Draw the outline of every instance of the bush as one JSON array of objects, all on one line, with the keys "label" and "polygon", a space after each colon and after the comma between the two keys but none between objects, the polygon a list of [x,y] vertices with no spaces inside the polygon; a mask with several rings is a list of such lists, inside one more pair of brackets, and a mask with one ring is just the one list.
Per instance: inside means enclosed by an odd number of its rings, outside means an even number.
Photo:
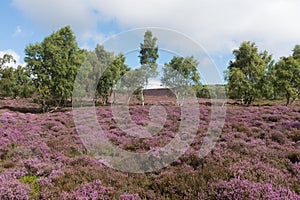
[{"label": "bush", "polygon": [[278,131],[274,130],[273,132],[272,130],[271,136],[271,140],[280,144],[284,144],[286,140],[286,138],[284,134]]},{"label": "bush", "polygon": [[280,187],[274,187],[270,184],[263,184],[259,183],[251,182],[247,180],[242,180],[238,178],[236,178],[229,181],[222,181],[214,185],[215,188],[213,196],[217,199],[225,199],[229,200],[242,199],[263,200],[284,199],[290,199],[299,200],[300,196],[293,192],[288,189],[278,186]]},{"label": "bush", "polygon": [[112,190],[113,189],[103,186],[101,181],[99,180],[95,180],[95,181],[91,183],[85,184],[72,191],[69,193],[65,193],[62,195],[62,199],[68,200],[70,199],[74,199],[78,200],[83,199],[97,199],[106,200],[110,199],[109,196]]}]

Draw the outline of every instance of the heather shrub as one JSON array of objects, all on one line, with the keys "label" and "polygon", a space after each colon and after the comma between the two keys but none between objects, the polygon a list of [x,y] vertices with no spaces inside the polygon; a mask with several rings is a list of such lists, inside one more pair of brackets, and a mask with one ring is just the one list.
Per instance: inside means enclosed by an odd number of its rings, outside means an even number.
[{"label": "heather shrub", "polygon": [[51,172],[53,170],[53,166],[48,163],[44,160],[41,160],[37,158],[32,158],[34,159],[30,159],[26,160],[24,164],[29,174],[35,176],[33,175],[44,176],[48,176]]},{"label": "heather shrub", "polygon": [[25,174],[23,170],[7,170],[0,173],[0,199],[15,199],[26,200],[30,199],[31,187],[28,185],[18,180],[22,176]]},{"label": "heather shrub", "polygon": [[282,186],[275,187],[271,184],[267,184],[257,183],[246,180],[242,180],[238,178],[236,178],[229,181],[221,181],[213,185],[214,189],[212,196],[216,199],[224,199],[233,200],[238,199],[261,200],[287,199],[299,200],[300,196],[293,192],[288,189],[281,187]]},{"label": "heather shrub", "polygon": [[10,152],[10,147],[8,146],[0,146],[0,160],[5,160],[8,156],[9,150]]},{"label": "heather shrub", "polygon": [[268,114],[270,115],[264,115],[263,118],[266,122],[276,122],[280,121],[280,118],[282,118],[278,115],[274,115]]},{"label": "heather shrub", "polygon": [[50,178],[41,177],[37,178],[36,182],[39,188],[40,193],[39,194],[39,195],[35,197],[38,199],[60,199],[61,189],[53,184],[53,180]]},{"label": "heather shrub", "polygon": [[156,178],[151,186],[157,195],[158,194],[156,198],[171,199],[177,199],[181,198],[190,199],[195,199],[198,193],[203,193],[203,190],[206,186],[207,179],[211,178],[211,174],[208,174],[207,171],[202,173],[199,171],[195,171],[190,165],[183,164],[183,165],[170,168],[166,170],[161,171],[159,175]]},{"label": "heather shrub", "polygon": [[110,195],[112,191],[112,188],[107,187],[103,186],[101,181],[100,180],[96,180],[91,183],[84,184],[75,189],[68,193],[63,193],[61,197],[61,199],[69,200],[70,199],[74,199],[78,200],[89,199],[109,200],[110,199]]},{"label": "heather shrub", "polygon": [[292,186],[294,190],[297,194],[300,194],[300,162],[296,162],[298,163],[293,164],[290,170],[291,170],[292,179],[295,181],[292,181]]},{"label": "heather shrub", "polygon": [[233,176],[233,177],[238,178],[242,180],[247,180],[255,182],[264,183],[272,183],[277,185],[281,185],[286,184],[288,177],[284,174],[282,170],[277,169],[266,163],[264,163],[258,160],[253,160],[249,161],[245,158],[243,161],[235,163],[231,166],[229,168],[229,172],[234,175]]},{"label": "heather shrub", "polygon": [[[14,112],[4,108],[0,110],[0,183],[1,193],[0,199],[10,199],[15,197],[21,199],[92,199],[161,199],[293,199],[299,199],[300,190],[299,163],[300,134],[298,127],[299,110],[297,107],[269,106],[252,107],[228,106],[226,120],[220,139],[209,154],[202,158],[198,157],[198,151],[202,148],[203,137],[207,135],[207,131],[210,120],[210,108],[204,104],[200,104],[200,122],[195,139],[185,153],[168,166],[155,172],[140,174],[123,173],[105,166],[91,155],[81,141],[73,121],[71,112],[59,112],[43,114]],[[112,143],[128,151],[141,152],[154,151],[166,145],[176,136],[180,123],[180,108],[169,105],[164,105],[167,114],[166,121],[161,131],[149,138],[141,139],[130,136],[118,126],[112,115],[111,107],[96,107],[97,118],[105,134]],[[130,108],[131,119],[140,126],[149,125],[150,119],[149,114],[150,106],[135,106]],[[13,107],[24,107],[18,101],[10,102],[4,102],[0,101],[0,105],[7,104]],[[104,154],[112,156],[113,150],[104,148]],[[154,162],[150,159],[142,161],[150,165]],[[77,129],[89,127],[82,126]]]},{"label": "heather shrub", "polygon": [[300,130],[292,130],[288,136],[288,138],[292,140],[293,142],[297,142],[300,141]]},{"label": "heather shrub", "polygon": [[243,154],[245,152],[245,148],[246,148],[244,144],[237,140],[235,140],[233,141],[228,143],[228,148],[233,150],[234,152]]},{"label": "heather shrub", "polygon": [[138,194],[123,194],[120,196],[120,200],[140,200],[141,199]]},{"label": "heather shrub", "polygon": [[204,159],[199,157],[196,152],[192,152],[192,153],[185,155],[181,156],[180,161],[181,163],[185,163],[191,166],[195,169],[197,169],[198,166],[199,168],[199,166],[203,168],[204,166]]},{"label": "heather shrub", "polygon": [[292,122],[289,126],[292,128],[299,130],[300,130],[300,122]]},{"label": "heather shrub", "polygon": [[15,180],[0,180],[0,199],[8,199],[6,200],[12,199],[25,200],[29,200],[30,198],[31,189],[30,186],[23,183],[19,181]]},{"label": "heather shrub", "polygon": [[246,124],[239,122],[235,123],[232,123],[231,126],[232,126],[232,130],[235,131],[245,133],[249,132],[251,130],[246,126],[244,125]]},{"label": "heather shrub", "polygon": [[17,165],[14,164],[16,163],[10,160],[5,160],[2,165],[3,165],[3,168],[13,168]]},{"label": "heather shrub", "polygon": [[300,162],[300,152],[290,152],[285,156],[293,163],[295,163]]},{"label": "heather shrub", "polygon": [[282,133],[278,131],[274,130],[273,132],[272,130],[271,136],[271,140],[278,143],[282,145],[283,144],[286,142],[286,136]]}]

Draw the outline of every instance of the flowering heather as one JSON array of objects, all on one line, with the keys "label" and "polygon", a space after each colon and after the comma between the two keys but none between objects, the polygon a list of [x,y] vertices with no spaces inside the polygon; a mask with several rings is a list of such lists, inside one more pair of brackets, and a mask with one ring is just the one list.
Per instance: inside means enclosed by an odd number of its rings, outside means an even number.
[{"label": "flowering heather", "polygon": [[103,186],[101,181],[100,180],[96,180],[91,183],[85,184],[67,194],[63,194],[62,197],[62,199],[74,199],[78,200],[91,199],[99,199],[104,200],[109,199],[109,196],[111,192],[111,188],[110,188]]},{"label": "flowering heather", "polygon": [[217,199],[226,199],[230,200],[239,199],[243,199],[256,200],[260,199],[264,200],[285,199],[290,199],[299,200],[300,196],[296,194],[288,189],[281,187],[282,186],[275,187],[271,184],[264,184],[251,182],[247,180],[241,180],[237,178],[229,181],[222,181],[216,184],[215,185],[215,195]]},{"label": "flowering heather", "polygon": [[[77,130],[86,129],[92,129],[84,124],[76,129],[71,109],[50,113],[40,113],[37,105],[27,100],[0,100],[0,199],[149,199],[279,199],[300,199],[300,110],[299,103],[289,107],[277,105],[271,106],[256,106],[246,107],[232,104],[228,104],[225,122],[221,135],[212,151],[205,158],[200,158],[198,152],[201,148],[209,126],[211,114],[211,109],[207,100],[199,100],[200,122],[196,131],[196,135],[187,151],[168,166],[154,172],[138,174],[125,173],[111,169],[98,160],[84,145]],[[150,107],[154,102],[144,106],[134,105],[129,108],[130,118],[127,119],[149,131],[152,137],[134,137],[134,133],[129,134],[117,124],[110,106],[96,107],[97,119],[105,135],[111,143],[126,151],[142,153],[157,150],[166,145],[177,136],[181,120],[181,109],[170,102],[161,104],[165,110],[159,117],[155,115],[158,111]],[[109,149],[104,149],[106,155],[110,155],[114,153]],[[150,112],[156,119],[151,119]],[[156,120],[162,123],[151,123]]]},{"label": "flowering heather", "polygon": [[140,200],[141,199],[138,194],[122,194],[120,197],[121,200]]},{"label": "flowering heather", "polygon": [[30,198],[30,194],[31,190],[30,186],[26,185],[19,180],[18,179],[22,177],[25,173],[21,170],[16,169],[14,170],[6,170],[1,172],[0,177],[0,199],[19,199],[26,200]]}]

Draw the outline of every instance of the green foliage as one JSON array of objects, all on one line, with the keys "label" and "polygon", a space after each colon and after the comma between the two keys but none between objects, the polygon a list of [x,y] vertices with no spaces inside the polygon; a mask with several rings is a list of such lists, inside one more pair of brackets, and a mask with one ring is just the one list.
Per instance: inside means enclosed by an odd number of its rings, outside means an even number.
[{"label": "green foliage", "polygon": [[265,51],[262,53],[258,53],[258,50],[254,43],[247,42],[243,42],[238,50],[234,50],[235,60],[230,62],[228,69],[225,73],[228,82],[227,91],[230,98],[241,98],[245,104],[251,104],[256,98],[275,99],[286,98],[286,105],[290,104],[298,98],[300,93],[300,45],[296,45],[293,50],[293,55],[288,57],[282,57],[275,65],[270,55]]},{"label": "green foliage", "polygon": [[26,184],[29,184],[30,185],[32,189],[31,193],[31,197],[33,197],[37,196],[40,192],[39,186],[36,181],[37,181],[37,177],[35,176],[23,176],[22,178],[21,176],[21,181]]},{"label": "green foliage", "polygon": [[293,55],[292,55],[296,60],[300,60],[300,45],[295,45],[294,49],[293,50]]},{"label": "green foliage", "polygon": [[140,44],[140,53],[139,57],[141,66],[139,70],[144,74],[141,75],[144,79],[143,87],[138,86],[141,90],[140,94],[142,95],[137,97],[141,100],[142,105],[144,105],[144,102],[143,89],[145,85],[147,87],[149,79],[150,78],[156,77],[158,75],[157,70],[157,66],[158,66],[156,62],[159,57],[158,52],[158,46],[156,45],[157,39],[156,37],[153,37],[151,30],[147,30],[144,35],[144,39],[143,43]]},{"label": "green foliage", "polygon": [[13,62],[15,62],[14,58],[10,55],[9,54],[5,54],[1,59],[0,57],[0,94],[1,96],[14,97],[15,95],[14,96],[15,85],[16,85],[13,79],[14,75],[14,70],[12,67],[6,68],[5,69],[5,64]]},{"label": "green foliage", "polygon": [[227,88],[229,97],[234,99],[239,98],[243,98],[243,96],[245,96],[248,86],[249,88],[248,83],[246,79],[246,75],[239,69],[237,68],[233,68],[229,71],[225,71],[226,75],[226,79],[228,82]]},{"label": "green foliage", "polygon": [[105,51],[104,47],[100,45],[97,45],[95,52],[97,59],[97,65],[93,67],[93,72],[96,72],[98,83],[96,91],[96,97],[98,97],[98,96],[102,98],[102,102],[105,104],[109,95],[109,92],[113,85],[113,78],[114,80],[113,73],[113,67],[111,67],[112,63],[114,59],[114,55],[113,52],[109,52]]},{"label": "green foliage", "polygon": [[[97,88],[97,92],[102,99],[102,101],[105,105],[107,103],[109,95],[111,94],[115,86],[115,85],[119,80],[129,69],[125,63],[125,57],[123,54],[119,54],[115,58],[113,54],[114,53],[106,52],[105,54],[103,46],[101,51],[104,55],[106,54],[106,61],[107,67],[104,71],[100,78]],[[98,59],[101,63],[102,59],[101,54],[97,54]],[[96,48],[96,52],[101,52],[99,51],[98,51]],[[98,49],[101,46],[97,46]]]},{"label": "green foliage", "polygon": [[34,92],[34,86],[32,80],[32,79],[30,76],[30,72],[27,67],[18,66],[14,71],[15,82],[17,87],[16,92],[16,96],[18,96],[22,98],[26,98],[31,97]]},{"label": "green foliage", "polygon": [[238,98],[243,99],[245,104],[249,105],[253,103],[256,98],[264,96],[264,91],[270,90],[270,84],[266,84],[267,79],[265,78],[268,70],[273,64],[272,56],[266,51],[259,53],[257,46],[253,43],[247,42],[243,42],[238,49],[234,50],[233,53],[235,57],[235,61],[230,61],[227,72],[225,70],[225,79],[228,83],[227,89],[230,98]]},{"label": "green foliage", "polygon": [[72,96],[74,80],[78,70],[81,65],[86,54],[84,50],[79,49],[73,32],[69,26],[60,29],[44,39],[41,43],[31,44],[26,47],[25,52],[26,55],[25,60],[29,69],[34,79],[36,88],[39,95],[39,99],[44,111],[48,111],[51,105],[58,106],[64,105]]},{"label": "green foliage", "polygon": [[222,99],[226,99],[226,94],[225,85],[220,85],[216,84],[218,85],[201,85],[197,87],[196,88],[197,93],[196,93],[198,98],[207,98]]},{"label": "green foliage", "polygon": [[153,37],[152,32],[149,30],[147,30],[144,35],[144,41],[141,45],[140,43],[140,56],[139,54],[140,60],[141,68],[144,72],[146,76],[145,77],[145,81],[146,85],[148,84],[148,80],[150,77],[154,77],[157,76],[157,64],[156,62],[159,57],[158,52],[158,46],[156,45],[157,39],[156,37]]},{"label": "green foliage", "polygon": [[11,97],[15,98],[17,96],[15,95],[16,89],[16,84],[14,78],[14,69],[11,67],[3,69],[2,68],[1,73],[0,88],[1,96]]},{"label": "green foliage", "polygon": [[0,69],[4,67],[5,65],[5,64],[13,62],[14,63],[16,63],[16,61],[13,57],[12,55],[6,54],[1,58],[0,59]]},{"label": "green foliage", "polygon": [[283,95],[286,99],[286,105],[288,105],[292,103],[300,94],[300,59],[296,59],[297,57],[294,52],[295,57],[291,56],[287,57],[282,57],[272,70],[273,70],[274,76],[274,85],[278,93]]},{"label": "green foliage", "polygon": [[[163,85],[174,90],[177,100],[180,98],[184,98],[187,94],[187,87],[190,86],[196,86],[200,87],[200,78],[199,74],[197,70],[197,65],[198,67],[199,63],[193,56],[184,58],[185,57],[178,57],[174,56],[170,62],[165,64],[164,68],[163,69],[163,77],[162,75],[161,81]],[[203,88],[199,89],[202,90]]]},{"label": "green foliage", "polygon": [[122,77],[120,82],[116,85],[116,91],[118,96],[119,94],[119,98],[117,99],[122,99],[124,96],[129,103],[130,98],[132,94],[136,94],[138,99],[144,98],[140,96],[137,94],[142,94],[142,89],[144,82],[145,78],[145,74],[142,70],[138,69],[134,69],[136,70],[131,70],[128,72]]},{"label": "green foliage", "polygon": [[[198,86],[194,86],[196,93],[196,97],[199,98],[211,98],[212,92],[213,91],[210,91],[208,87],[204,85],[196,85]],[[214,92],[213,94],[215,94]]]},{"label": "green foliage", "polygon": [[91,97],[96,99],[101,98],[103,104],[106,104],[108,102],[108,98],[112,92],[115,87],[117,83],[121,78],[129,69],[125,63],[125,57],[122,53],[116,56],[115,57],[113,52],[107,52],[102,45],[97,45],[94,52],[89,52],[87,58],[83,64],[84,69],[79,74],[83,77],[79,77],[82,83],[77,86],[84,85],[88,88],[81,88],[83,91],[83,93],[90,94],[94,93],[96,91],[95,95]]},{"label": "green foliage", "polygon": [[180,86],[185,85],[199,85],[200,83],[200,77],[197,70],[197,65],[198,67],[199,63],[193,56],[184,58],[182,57],[176,57],[174,56],[170,62],[165,64],[163,71],[163,76],[161,80],[163,85],[164,85],[171,88]]},{"label": "green foliage", "polygon": [[20,66],[19,65],[16,69],[12,67],[4,68],[5,69],[0,69],[0,76],[1,74],[0,83],[0,95],[2,96],[15,98],[17,97],[26,98],[30,97],[33,93],[34,92],[34,88],[32,83],[32,79],[30,78],[30,74],[28,69],[24,67]]}]

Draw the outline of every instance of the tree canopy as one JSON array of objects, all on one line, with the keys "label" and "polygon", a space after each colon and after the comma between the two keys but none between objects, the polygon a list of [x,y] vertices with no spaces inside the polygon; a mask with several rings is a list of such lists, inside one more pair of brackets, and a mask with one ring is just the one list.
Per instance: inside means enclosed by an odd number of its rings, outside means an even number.
[{"label": "tree canopy", "polygon": [[4,54],[2,58],[0,58],[0,69],[4,67],[6,65],[4,64],[13,63],[11,62],[16,63],[16,61],[13,57],[12,55],[8,54]]},{"label": "tree canopy", "polygon": [[262,96],[262,94],[266,85],[265,82],[265,78],[268,68],[272,66],[273,62],[272,57],[267,51],[259,52],[256,44],[249,42],[244,42],[240,45],[239,49],[235,49],[233,52],[235,59],[229,63],[228,70],[224,72],[226,76],[225,79],[228,83],[227,88],[228,93],[230,98],[237,98],[242,99],[244,103],[248,105],[252,104],[255,99]]},{"label": "tree canopy", "polygon": [[30,76],[29,70],[25,67],[19,65],[17,68],[9,66],[10,63],[16,63],[16,61],[13,57],[12,55],[6,54],[1,58],[0,59],[0,96],[15,98],[19,97],[24,98],[30,97],[33,93],[34,89],[33,88],[32,79]]},{"label": "tree canopy", "polygon": [[282,57],[279,61],[273,68],[275,77],[274,80],[274,86],[278,93],[282,94],[286,99],[286,105],[288,105],[292,103],[299,97],[300,93],[300,63],[296,56],[290,56],[288,57]]},{"label": "tree canopy", "polygon": [[157,42],[157,38],[155,37],[153,37],[152,32],[149,30],[147,30],[144,35],[144,39],[143,43],[140,44],[140,53],[139,57],[140,59],[141,69],[145,74],[145,82],[146,86],[148,84],[148,80],[149,78],[157,76],[157,66],[158,66],[156,62],[159,57],[158,52],[158,47],[156,43]]},{"label": "tree canopy", "polygon": [[[114,90],[124,92],[128,95],[139,92],[144,105],[143,89],[149,84],[149,79],[157,77],[159,50],[157,43],[158,39],[148,29],[144,34],[143,40],[140,44],[139,55],[140,69],[130,69],[125,63],[126,57],[121,53],[117,55],[113,52],[109,52],[101,45],[97,45],[93,52],[79,48],[74,34],[70,26],[66,26],[46,37],[40,42],[28,45],[25,49],[25,58],[26,66],[11,67],[10,63],[17,63],[13,56],[6,54],[0,59],[0,95],[14,98],[19,97],[29,97],[34,95],[42,106],[43,110],[47,111],[52,107],[66,106],[71,99],[75,87],[81,96],[91,94],[94,101],[100,100],[104,104],[108,103],[109,97],[114,94]],[[226,89],[229,98],[241,99],[244,104],[250,105],[257,99],[286,99],[286,105],[293,103],[300,95],[300,45],[295,45],[291,55],[280,58],[276,63],[267,51],[260,51],[254,42],[244,41],[233,52],[234,59],[230,61],[225,73]],[[163,66],[161,80],[162,85],[175,91],[177,98],[183,97],[186,93],[183,88],[187,86],[192,86],[198,97],[225,96],[218,91],[219,87],[202,86],[197,68],[199,63],[193,56],[185,57],[175,56]],[[80,83],[73,85],[76,75]],[[216,90],[214,94],[208,92],[208,88]],[[82,73],[78,75],[79,68],[83,68]]]},{"label": "tree canopy", "polygon": [[86,54],[84,50],[79,49],[73,32],[69,26],[66,26],[47,37],[40,43],[30,44],[26,47],[25,52],[26,55],[25,60],[33,78],[38,92],[40,102],[44,110],[48,110],[51,105],[60,106],[66,103],[72,96],[74,80],[78,70],[81,65]]},{"label": "tree canopy", "polygon": [[96,98],[100,97],[101,98],[103,103],[105,104],[108,102],[108,98],[113,91],[114,88],[117,83],[120,79],[129,69],[127,65],[125,63],[125,57],[121,52],[119,55],[115,56],[113,52],[107,52],[102,45],[97,45],[94,52],[95,52],[94,60],[92,64],[92,70],[89,77],[94,76],[92,81],[97,83],[96,90]]},{"label": "tree canopy", "polygon": [[200,77],[197,68],[199,64],[199,62],[192,56],[184,58],[185,57],[177,57],[175,55],[169,63],[165,63],[165,65],[163,69],[163,74],[161,80],[163,86],[167,87],[173,90],[177,99],[177,104],[179,105],[183,103],[183,102],[179,103],[179,99],[183,99],[187,94],[189,90],[188,87],[191,86],[199,86],[200,84]]}]

